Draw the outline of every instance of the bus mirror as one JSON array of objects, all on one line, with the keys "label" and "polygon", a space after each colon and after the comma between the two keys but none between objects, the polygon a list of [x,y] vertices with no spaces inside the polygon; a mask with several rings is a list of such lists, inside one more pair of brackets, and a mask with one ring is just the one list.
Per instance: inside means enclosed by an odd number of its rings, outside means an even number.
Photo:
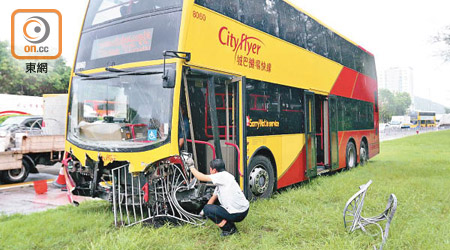
[{"label": "bus mirror", "polygon": [[175,87],[176,71],[173,69],[167,68],[164,73],[162,79],[163,77],[163,88],[173,88]]}]

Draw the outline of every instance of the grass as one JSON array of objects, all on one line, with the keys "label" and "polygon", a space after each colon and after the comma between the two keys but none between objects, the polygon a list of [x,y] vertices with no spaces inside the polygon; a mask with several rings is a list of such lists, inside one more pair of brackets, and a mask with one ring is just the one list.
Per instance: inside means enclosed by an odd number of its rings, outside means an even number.
[{"label": "grass", "polygon": [[450,131],[423,134],[381,143],[381,154],[372,159],[368,165],[332,175],[315,178],[310,182],[290,188],[276,195],[271,199],[252,203],[248,217],[238,225],[241,234],[225,238],[219,237],[219,230],[209,221],[203,228],[187,225],[176,227],[166,225],[158,229],[141,226],[117,229],[113,225],[113,216],[107,203],[98,201],[82,203],[79,207],[66,206],[44,212],[27,215],[0,216],[0,249],[54,249],[59,248],[82,249],[221,249],[370,249],[381,242],[380,237],[373,237],[359,231],[349,234],[343,227],[342,211],[346,202],[358,189],[359,185],[366,183],[370,179],[374,180],[366,196],[363,215],[374,216],[384,210],[389,194],[394,193],[398,199],[397,211],[391,224],[389,235],[385,249],[450,249],[450,137]]}]

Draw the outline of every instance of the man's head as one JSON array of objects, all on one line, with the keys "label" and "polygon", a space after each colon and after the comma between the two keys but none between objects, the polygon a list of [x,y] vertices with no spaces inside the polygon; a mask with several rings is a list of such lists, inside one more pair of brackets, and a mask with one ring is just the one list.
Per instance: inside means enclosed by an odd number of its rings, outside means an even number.
[{"label": "man's head", "polygon": [[210,163],[211,173],[215,173],[225,171],[225,164],[223,160],[221,159],[215,159],[210,162]]}]

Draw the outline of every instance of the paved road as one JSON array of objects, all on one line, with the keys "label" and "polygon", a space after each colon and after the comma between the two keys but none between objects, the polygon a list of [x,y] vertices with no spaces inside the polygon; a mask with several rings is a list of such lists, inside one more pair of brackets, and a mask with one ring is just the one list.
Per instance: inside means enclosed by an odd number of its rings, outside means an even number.
[{"label": "paved road", "polygon": [[[10,215],[16,213],[28,214],[30,213],[42,211],[60,206],[69,204],[66,191],[61,191],[61,189],[53,186],[52,183],[58,175],[60,167],[59,163],[52,166],[38,166],[39,174],[31,174],[24,183],[8,185],[0,183],[0,214]],[[47,192],[43,194],[36,194],[33,181],[37,180],[47,180]],[[91,199],[86,197],[81,197],[75,196],[76,201],[80,202]]]},{"label": "paved road", "polygon": [[53,180],[57,178],[61,167],[61,163],[56,163],[55,165],[51,166],[38,165],[37,168],[39,172],[38,174],[29,174],[28,178],[24,181],[26,182],[30,182],[33,181],[46,179],[47,180],[51,179]]},{"label": "paved road", "polygon": [[385,141],[397,139],[409,136],[412,136],[425,133],[438,131],[444,129],[430,128],[412,129],[395,129],[389,128],[391,129],[385,129],[384,131],[380,131],[380,141]]},{"label": "paved road", "polygon": [[[52,186],[50,181],[48,184],[48,188],[46,193],[42,194],[36,194],[32,183],[28,183],[18,186],[0,187],[0,214],[4,214],[9,215],[17,213],[26,214],[43,211],[61,206],[70,204],[67,196],[67,192],[63,191],[60,189]],[[91,198],[74,196],[75,201],[82,202]]]},{"label": "paved road", "polygon": [[[39,172],[38,174],[34,174],[30,173],[28,177],[24,182],[24,183],[28,182],[32,182],[38,180],[53,180],[57,178],[60,168],[61,164],[59,163],[54,164],[56,165],[50,166],[38,165],[37,168]],[[5,184],[0,181],[0,188]]]}]

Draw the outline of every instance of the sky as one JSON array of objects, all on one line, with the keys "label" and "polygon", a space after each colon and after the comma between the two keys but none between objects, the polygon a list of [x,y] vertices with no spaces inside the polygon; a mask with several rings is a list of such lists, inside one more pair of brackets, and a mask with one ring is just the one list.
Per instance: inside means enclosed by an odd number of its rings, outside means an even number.
[{"label": "sky", "polygon": [[450,26],[450,0],[430,0],[426,1],[412,0],[324,0],[290,0],[295,4],[333,29],[345,36],[374,54],[377,65],[377,71],[380,72],[391,67],[412,67],[414,71],[414,95],[429,99],[444,105],[450,108],[450,63],[445,63],[438,55],[439,47],[431,42],[433,36],[443,30],[446,26]]},{"label": "sky", "polygon": [[[450,24],[450,16],[447,12],[450,8],[450,0],[430,0],[426,1],[412,0],[306,0],[290,0],[295,4],[334,30],[352,40],[374,54],[379,72],[391,67],[412,67],[414,71],[414,91],[415,95],[426,98],[450,107],[450,63],[445,63],[438,55],[439,47],[431,42],[433,36]],[[62,13],[63,21],[63,56],[69,65],[73,64],[78,38],[88,0],[69,1],[65,0],[17,0],[3,2],[0,13],[0,40],[11,40],[10,32],[11,14],[15,9],[50,8],[57,9]]]}]

